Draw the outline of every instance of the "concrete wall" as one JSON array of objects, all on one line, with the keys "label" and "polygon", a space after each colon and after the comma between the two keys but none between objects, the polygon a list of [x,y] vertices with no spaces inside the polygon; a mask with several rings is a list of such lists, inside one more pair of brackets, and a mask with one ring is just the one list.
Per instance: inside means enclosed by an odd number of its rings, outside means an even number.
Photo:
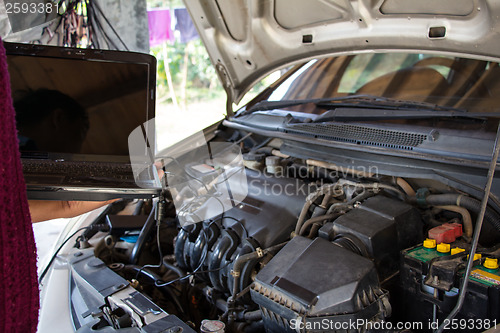
[{"label": "concrete wall", "polygon": [[[13,42],[28,42],[33,40],[37,40],[41,37],[42,31],[42,27],[40,26],[30,29],[20,31],[16,32],[13,32],[6,10],[5,3],[3,0],[0,0],[0,36],[3,40]],[[37,15],[32,15],[28,17],[25,17],[25,21],[37,20],[38,19]]]},{"label": "concrete wall", "polygon": [[[145,52],[149,52],[149,37],[146,0],[97,0],[100,7],[119,35],[131,51]],[[102,18],[101,22],[110,37],[114,36],[113,32],[107,25]],[[122,44],[116,38],[112,38],[117,46],[123,50]],[[100,48],[105,48],[103,44]]]}]

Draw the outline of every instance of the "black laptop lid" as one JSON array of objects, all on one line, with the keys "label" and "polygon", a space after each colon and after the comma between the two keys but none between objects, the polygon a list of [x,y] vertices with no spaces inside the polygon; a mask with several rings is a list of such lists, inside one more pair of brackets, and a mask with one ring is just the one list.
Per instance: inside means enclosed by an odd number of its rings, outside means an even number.
[{"label": "black laptop lid", "polygon": [[[71,159],[106,161],[116,157],[126,157],[128,161],[128,136],[136,128],[145,122],[154,118],[156,73],[156,59],[152,56],[140,53],[84,49],[75,49],[59,47],[12,43],[4,43],[6,49],[21,150],[23,157],[39,157],[71,154]],[[154,138],[154,133],[149,133],[148,138]],[[150,145],[155,145],[155,140],[150,140]]]}]

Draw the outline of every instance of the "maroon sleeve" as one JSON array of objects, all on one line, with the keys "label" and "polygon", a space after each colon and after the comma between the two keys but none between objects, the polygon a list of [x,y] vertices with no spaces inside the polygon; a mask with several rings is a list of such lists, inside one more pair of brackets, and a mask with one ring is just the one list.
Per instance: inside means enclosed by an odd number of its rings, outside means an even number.
[{"label": "maroon sleeve", "polygon": [[36,259],[36,250],[26,194],[26,190],[22,172],[15,120],[15,112],[12,103],[9,76],[7,69],[6,52],[0,39],[0,282],[0,332],[35,333],[37,328],[39,305],[39,293],[37,280]]}]

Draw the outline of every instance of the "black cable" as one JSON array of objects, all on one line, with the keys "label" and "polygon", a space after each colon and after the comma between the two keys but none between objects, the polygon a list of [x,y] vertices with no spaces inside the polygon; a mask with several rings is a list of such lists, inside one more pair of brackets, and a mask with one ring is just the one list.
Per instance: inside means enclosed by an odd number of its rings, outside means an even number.
[{"label": "black cable", "polygon": [[182,277],[172,280],[168,282],[162,283],[157,283],[160,281],[155,281],[155,286],[160,287],[168,286],[169,285],[176,282],[181,281],[191,276],[198,274],[203,274],[210,273],[214,272],[219,271],[229,266],[232,262],[232,260],[225,265],[216,269],[202,271],[194,272],[189,273]]},{"label": "black cable", "polygon": [[163,254],[161,249],[160,236],[160,223],[157,221],[156,225],[157,229],[156,239],[157,243],[157,247],[158,249],[160,261],[158,265],[146,264],[148,265],[143,265],[137,273],[135,278],[137,279],[142,270],[146,268],[161,268],[163,265]]},{"label": "black cable", "polygon": [[117,32],[111,24],[107,18],[97,2],[95,2],[95,5],[98,11],[99,11],[101,15],[104,19],[115,35],[127,51],[129,51],[129,49],[121,38]]},{"label": "black cable", "polygon": [[231,216],[226,216],[222,215],[222,216],[215,220],[214,222],[219,221],[219,220],[222,221],[224,219],[230,219],[234,221],[239,224],[242,228],[245,234],[246,234],[246,238],[249,238],[249,234],[248,231],[241,221],[236,218],[235,218]]},{"label": "black cable", "polygon": [[94,12],[94,20],[96,23],[98,27],[98,31],[101,33],[103,38],[107,45],[107,48],[110,49],[110,44],[114,49],[118,50],[119,49],[116,45],[111,39],[108,35],[101,23],[95,11]]},{"label": "black cable", "polygon": [[79,232],[87,229],[91,229],[91,226],[86,226],[88,227],[83,227],[77,230],[67,238],[63,241],[63,243],[59,246],[42,272],[38,280],[38,282],[40,285],[42,281],[56,257],[59,252],[64,245],[73,237]]},{"label": "black cable", "polygon": [[99,19],[95,9],[92,1],[89,2],[89,3],[93,13],[93,19],[96,24],[98,29],[95,30],[98,31],[102,34],[103,39],[106,43],[108,49],[110,49],[110,44],[114,49],[118,50],[118,48],[111,39],[108,35],[101,23]]},{"label": "black cable", "polygon": [[89,33],[89,40],[91,41],[91,45],[95,48],[99,49],[100,47],[97,34],[96,31],[98,30],[95,28],[95,24],[93,19],[94,11],[90,4],[90,0],[85,0],[87,11],[88,24],[91,35],[91,37]]},{"label": "black cable", "polygon": [[179,276],[179,277],[183,277],[186,273],[179,267],[174,265],[169,262],[164,258],[163,261],[163,266],[167,268],[169,270],[173,272]]},{"label": "black cable", "polygon": [[[135,271],[143,277],[150,283],[155,283],[160,277],[153,272],[135,265],[125,265],[122,269],[134,272]],[[172,302],[177,308],[180,312],[184,314],[184,310],[182,305],[177,295],[168,287],[160,286],[160,290],[165,292]]]}]

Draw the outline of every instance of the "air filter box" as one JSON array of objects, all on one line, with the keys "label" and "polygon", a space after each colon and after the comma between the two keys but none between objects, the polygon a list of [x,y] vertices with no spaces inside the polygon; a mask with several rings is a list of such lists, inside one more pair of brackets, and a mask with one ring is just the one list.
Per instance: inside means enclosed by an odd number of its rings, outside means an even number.
[{"label": "air filter box", "polygon": [[[421,215],[414,207],[401,201],[378,195],[366,200],[356,208],[339,217],[330,225],[331,231],[327,232],[329,238],[345,235],[354,236],[362,242],[369,257],[373,259],[381,281],[398,271],[399,267],[399,255],[400,251],[422,242],[423,238]],[[319,235],[325,235],[324,229]]]},{"label": "air filter box", "polygon": [[329,327],[322,327],[320,323],[351,322],[382,320],[390,311],[386,294],[380,288],[377,274],[374,265],[370,260],[323,239],[319,238],[312,240],[301,237],[295,237],[259,272],[252,287],[251,294],[253,301],[259,305],[261,309],[266,330],[272,332],[295,331],[298,319],[307,327],[314,327],[319,328],[306,331],[320,331],[329,330]]}]

